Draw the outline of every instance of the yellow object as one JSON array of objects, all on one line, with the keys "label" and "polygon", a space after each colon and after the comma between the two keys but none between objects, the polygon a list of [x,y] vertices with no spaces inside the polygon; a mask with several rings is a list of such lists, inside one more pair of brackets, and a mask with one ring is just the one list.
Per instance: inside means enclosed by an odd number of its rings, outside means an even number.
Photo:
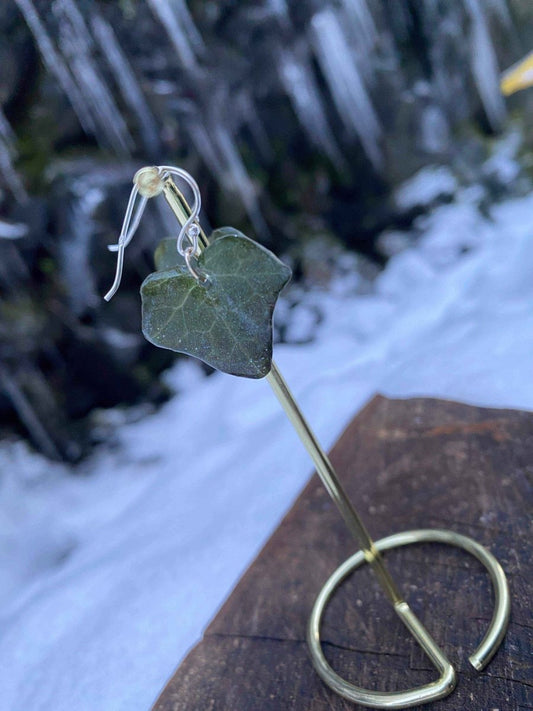
[{"label": "yellow object", "polygon": [[528,55],[504,72],[501,77],[500,87],[503,95],[508,96],[519,91],[527,88],[533,86],[533,52],[530,52]]}]

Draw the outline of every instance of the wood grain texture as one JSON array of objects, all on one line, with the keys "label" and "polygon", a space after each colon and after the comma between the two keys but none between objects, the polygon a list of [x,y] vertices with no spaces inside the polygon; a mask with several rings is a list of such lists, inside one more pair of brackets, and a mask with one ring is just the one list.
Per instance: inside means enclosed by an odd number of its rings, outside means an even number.
[{"label": "wood grain texture", "polygon": [[[456,666],[459,686],[448,698],[424,707],[442,711],[521,711],[533,708],[533,627],[530,591],[532,581],[531,536],[533,453],[533,413],[489,409],[430,399],[389,400],[378,395],[352,422],[331,451],[331,458],[353,502],[376,539],[397,531],[428,527],[449,528],[479,540],[497,556],[509,577],[512,601],[511,623],[504,644],[486,670],[479,675],[466,660],[481,638],[493,610],[489,578],[480,564],[463,551],[437,544],[413,546],[386,554],[386,559],[408,601]],[[330,692],[314,672],[305,641],[306,624],[317,593],[331,572],[356,549],[335,508],[315,475],[206,631],[203,639],[183,661],[154,706],[154,711],[325,711],[360,708]],[[408,635],[365,566],[343,584],[326,612],[323,631],[325,653],[337,672],[361,686],[386,690],[403,689],[429,681],[435,674],[432,665]]]}]

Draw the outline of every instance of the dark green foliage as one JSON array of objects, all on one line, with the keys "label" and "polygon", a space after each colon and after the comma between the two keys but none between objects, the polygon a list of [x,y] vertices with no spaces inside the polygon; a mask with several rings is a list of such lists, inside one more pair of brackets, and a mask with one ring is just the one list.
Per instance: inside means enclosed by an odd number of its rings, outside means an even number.
[{"label": "dark green foliage", "polygon": [[[175,266],[149,275],[141,287],[144,336],[155,345],[195,356],[216,369],[235,375],[252,378],[262,378],[270,372],[272,353],[272,315],[278,295],[290,278],[291,270],[268,250],[231,228],[217,231],[216,240],[201,253],[196,267],[209,278],[204,282],[195,279],[185,267]],[[160,247],[158,264],[165,266],[172,246],[164,243]]]}]

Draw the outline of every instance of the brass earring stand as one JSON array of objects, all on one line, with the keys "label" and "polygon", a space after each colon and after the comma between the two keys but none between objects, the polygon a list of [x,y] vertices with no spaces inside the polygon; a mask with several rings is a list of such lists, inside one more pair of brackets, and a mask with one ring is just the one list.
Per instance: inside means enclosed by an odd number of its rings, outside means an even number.
[{"label": "brass earring stand", "polygon": [[[374,542],[346,494],[328,457],[321,447],[298,407],[280,372],[274,363],[267,379],[312,459],[323,484],[339,510],[348,528],[361,549],[338,568],[328,580],[317,598],[308,626],[308,642],[315,669],[325,683],[338,694],[350,700],[369,707],[395,709],[406,708],[445,697],[454,689],[456,681],[455,672],[450,662],[403,598],[385,565],[381,553],[387,550],[415,543],[430,542],[444,543],[461,548],[477,558],[486,568],[493,583],[495,602],[493,616],[486,634],[476,651],[468,659],[476,670],[482,670],[495,653],[506,632],[510,611],[510,599],[507,581],[501,566],[491,553],[472,539],[450,531],[427,529],[398,533]],[[322,651],[320,639],[320,629],[323,612],[333,593],[344,579],[364,563],[369,563],[398,616],[428,656],[441,675],[436,681],[406,691],[382,692],[360,688],[342,679],[329,665]],[[191,208],[170,176],[163,181],[163,194],[182,227],[191,216]],[[204,231],[200,230],[199,247],[204,248],[209,244]]]}]

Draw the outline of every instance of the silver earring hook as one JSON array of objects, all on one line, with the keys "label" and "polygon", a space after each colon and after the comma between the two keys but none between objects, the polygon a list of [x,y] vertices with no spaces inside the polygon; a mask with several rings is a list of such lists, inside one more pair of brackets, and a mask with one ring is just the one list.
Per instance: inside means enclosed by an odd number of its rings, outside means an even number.
[{"label": "silver earring hook", "polygon": [[[198,219],[201,208],[201,195],[198,185],[192,176],[185,170],[177,167],[167,166],[159,166],[159,169],[164,177],[171,175],[182,178],[190,187],[193,194],[193,203],[190,216],[183,225],[177,239],[177,249],[180,254],[185,257],[188,252],[189,255],[198,253],[198,238],[200,230]],[[185,239],[189,240],[189,246],[185,247]]]},{"label": "silver earring hook", "polygon": [[130,194],[129,200],[121,231],[116,245],[108,245],[108,250],[118,252],[117,257],[117,264],[114,282],[111,288],[104,297],[107,302],[112,298],[118,289],[121,281],[123,269],[124,253],[126,247],[134,236],[139,224],[147,202],[147,198],[142,196],[134,214],[134,210],[136,201],[139,191],[138,185],[134,185]]},{"label": "silver earring hook", "polygon": [[[198,254],[198,240],[200,229],[198,219],[201,207],[201,195],[197,183],[187,171],[173,166],[154,166],[141,168],[133,178],[134,185],[130,195],[122,227],[117,244],[108,246],[109,251],[117,252],[117,263],[115,277],[112,287],[104,297],[107,302],[114,296],[120,286],[123,270],[125,248],[131,241],[139,225],[149,198],[157,196],[163,191],[165,179],[172,175],[182,178],[192,190],[194,202],[190,216],[183,225],[178,235],[177,242],[177,250],[185,259],[188,269],[197,280],[205,281],[205,276],[196,271],[191,264],[191,257]],[[140,199],[136,207],[137,198],[140,194]],[[185,240],[189,242],[186,247]]]}]

